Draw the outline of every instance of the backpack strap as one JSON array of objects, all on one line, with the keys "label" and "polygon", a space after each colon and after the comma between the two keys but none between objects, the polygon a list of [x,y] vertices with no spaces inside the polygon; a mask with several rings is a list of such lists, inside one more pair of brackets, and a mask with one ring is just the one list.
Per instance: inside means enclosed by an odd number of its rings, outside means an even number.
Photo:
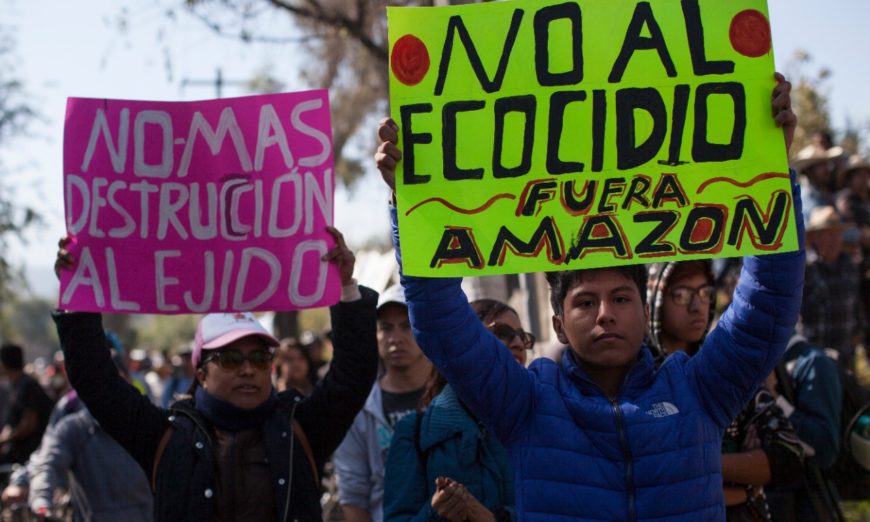
[{"label": "backpack strap", "polygon": [[795,400],[794,390],[792,385],[791,376],[786,367],[785,361],[781,360],[775,367],[774,371],[780,390],[785,398],[789,403],[794,404]]},{"label": "backpack strap", "polygon": [[162,436],[155,454],[155,457],[152,472],[152,478],[151,482],[152,490],[156,492],[157,471],[162,457],[174,431],[174,427],[170,426],[166,430]]},{"label": "backpack strap", "polygon": [[315,482],[316,487],[319,491],[321,487],[319,474],[310,444],[308,440],[307,436],[298,421],[294,417],[292,425],[292,429],[294,434],[301,444],[311,467]]},{"label": "backpack strap", "polygon": [[[817,466],[807,461],[802,465],[804,489],[809,498],[812,508],[819,520],[834,522],[843,522],[845,519],[839,506],[834,484],[827,478]],[[774,370],[782,396],[790,403],[795,405],[795,394],[791,374],[786,366],[784,358],[775,366]],[[796,341],[806,343],[803,339]]]}]

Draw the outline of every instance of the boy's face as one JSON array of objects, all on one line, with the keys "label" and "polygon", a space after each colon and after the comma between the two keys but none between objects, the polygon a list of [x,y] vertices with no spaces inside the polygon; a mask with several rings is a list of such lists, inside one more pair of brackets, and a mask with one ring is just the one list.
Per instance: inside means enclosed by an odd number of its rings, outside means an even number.
[{"label": "boy's face", "polygon": [[634,363],[641,347],[648,318],[648,307],[643,303],[638,287],[632,279],[615,270],[601,269],[587,271],[583,276],[567,293],[563,303],[563,316],[553,315],[553,326],[561,343],[569,345],[584,367],[592,369],[610,369],[628,366]]},{"label": "boy's face", "polygon": [[409,320],[407,306],[391,303],[381,307],[377,316],[377,335],[379,355],[387,371],[402,371],[407,370],[419,364],[425,364],[427,360],[415,339]]}]

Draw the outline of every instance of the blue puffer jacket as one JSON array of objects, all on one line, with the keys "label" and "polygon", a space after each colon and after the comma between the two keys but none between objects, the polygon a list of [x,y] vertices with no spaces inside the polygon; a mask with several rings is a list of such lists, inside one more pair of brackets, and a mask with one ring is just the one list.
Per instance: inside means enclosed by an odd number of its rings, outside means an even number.
[{"label": "blue puffer jacket", "polygon": [[[455,278],[432,279],[402,276],[412,324],[418,343],[470,410],[491,428],[508,449],[515,474],[517,497],[516,511],[521,520],[678,521],[724,520],[720,451],[722,433],[780,359],[798,316],[805,259],[802,242],[798,252],[746,258],[733,303],[707,338],[698,356],[673,355],[657,371],[649,349],[644,347],[617,397],[607,398],[567,352],[560,365],[540,358],[526,370],[515,363],[507,350],[495,348],[499,341],[479,322]],[[398,229],[393,209],[394,240],[399,258]],[[803,222],[798,218],[798,235],[803,238]]]},{"label": "blue puffer jacket", "polygon": [[406,416],[397,424],[392,441],[386,466],[384,513],[384,521],[427,521],[442,520],[431,507],[431,498],[435,491],[435,479],[442,476],[451,478],[464,485],[477,500],[491,511],[500,511],[501,519],[512,518],[515,497],[513,475],[506,450],[489,431],[482,427],[467,413],[449,384],[433,401],[424,414],[420,425],[418,450],[417,414]]}]

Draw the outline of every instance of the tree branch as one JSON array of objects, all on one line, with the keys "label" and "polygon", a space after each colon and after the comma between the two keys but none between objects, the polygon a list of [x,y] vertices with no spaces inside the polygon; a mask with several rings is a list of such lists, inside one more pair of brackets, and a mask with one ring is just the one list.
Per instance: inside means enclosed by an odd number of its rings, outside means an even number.
[{"label": "tree branch", "polygon": [[292,4],[285,0],[268,0],[276,8],[282,9],[300,18],[323,24],[338,29],[343,29],[356,40],[379,61],[386,63],[388,59],[388,52],[386,45],[377,43],[370,35],[365,33],[361,24],[363,17],[362,13],[365,9],[359,11],[357,20],[352,19],[340,12],[328,13],[323,7],[319,0],[306,0],[311,7],[307,8]]}]

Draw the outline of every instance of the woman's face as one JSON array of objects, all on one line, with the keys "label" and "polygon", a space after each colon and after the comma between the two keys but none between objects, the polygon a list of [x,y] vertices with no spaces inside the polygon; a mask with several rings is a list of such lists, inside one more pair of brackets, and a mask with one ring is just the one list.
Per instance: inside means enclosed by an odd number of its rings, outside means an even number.
[{"label": "woman's face", "polygon": [[294,347],[289,349],[284,356],[282,364],[282,374],[286,375],[290,382],[299,383],[306,381],[308,379],[309,365],[301,352],[301,348]]},{"label": "woman's face", "polygon": [[[254,364],[250,358],[253,352],[265,352],[270,350],[263,340],[251,334],[220,348],[206,352],[203,358],[208,361],[202,368],[198,369],[196,375],[201,385],[208,393],[241,409],[252,409],[264,404],[272,392],[271,371],[271,356],[262,364]],[[240,366],[234,368],[221,366],[219,359],[215,358],[213,352],[234,351],[241,353],[245,358]]]},{"label": "woman's face", "polygon": [[[527,359],[527,351],[523,342],[518,336],[514,336],[511,340],[502,340],[510,351],[513,356],[524,367]],[[522,331],[522,326],[519,317],[513,311],[507,310],[495,317],[493,323],[506,325],[518,332]]]}]

